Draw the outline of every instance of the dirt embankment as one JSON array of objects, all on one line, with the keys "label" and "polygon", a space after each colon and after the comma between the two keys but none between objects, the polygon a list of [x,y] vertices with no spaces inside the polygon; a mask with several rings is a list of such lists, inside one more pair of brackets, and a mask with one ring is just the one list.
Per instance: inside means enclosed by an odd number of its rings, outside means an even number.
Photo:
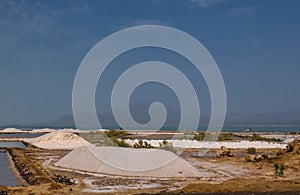
[{"label": "dirt embankment", "polygon": [[23,149],[16,148],[8,150],[10,154],[12,157],[12,161],[13,159],[16,168],[19,172],[22,177],[31,185],[41,184],[46,183],[55,183],[53,180],[49,175],[43,168],[40,162],[36,160],[32,159],[27,156],[25,152],[27,150]]},{"label": "dirt embankment", "polygon": [[54,193],[67,193],[73,192],[73,188],[75,188],[73,180],[62,175],[56,174],[49,170],[47,170],[42,166],[42,162],[31,157],[28,153],[29,150],[39,150],[37,149],[29,149],[13,148],[8,150],[9,153],[14,163],[15,167],[19,173],[22,177],[30,186],[1,187],[0,188],[0,192],[6,194],[49,194],[49,192]]},{"label": "dirt embankment", "polygon": [[268,180],[263,178],[251,179],[236,178],[224,182],[219,184],[211,184],[203,183],[195,184],[191,184],[175,192],[178,193],[206,193],[227,192],[225,193],[234,192],[288,192],[295,193],[300,191],[300,179],[295,179],[287,180],[283,179],[279,180]]}]

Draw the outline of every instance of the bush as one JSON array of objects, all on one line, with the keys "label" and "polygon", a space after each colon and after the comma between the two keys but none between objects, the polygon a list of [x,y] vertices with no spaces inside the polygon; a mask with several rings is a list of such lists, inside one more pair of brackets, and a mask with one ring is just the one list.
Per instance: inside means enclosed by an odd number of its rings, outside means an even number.
[{"label": "bush", "polygon": [[247,149],[247,153],[250,154],[256,154],[257,153],[256,148],[252,147],[251,147]]},{"label": "bush", "polygon": [[129,144],[125,143],[125,141],[123,140],[119,140],[115,138],[111,138],[111,139],[117,146],[122,147],[130,147]]},{"label": "bush", "polygon": [[282,140],[275,138],[266,138],[261,136],[261,135],[253,133],[252,140],[255,141],[260,141],[275,142],[279,142]]},{"label": "bush", "polygon": [[165,140],[161,143],[159,143],[160,147],[159,146],[160,149],[169,151],[175,153],[178,151],[173,147],[172,143],[169,143],[169,142]]},{"label": "bush", "polygon": [[113,146],[126,147],[130,147],[130,145],[126,143],[125,144],[125,140],[120,140],[114,137],[110,138],[106,138],[103,140],[103,144],[101,145],[108,146]]},{"label": "bush", "polygon": [[234,133],[221,133],[219,136],[218,140],[220,141],[225,140],[233,140],[234,135],[232,134]]},{"label": "bush", "polygon": [[198,133],[194,135],[194,140],[195,140],[199,141],[204,139],[205,135],[205,133],[203,132],[198,132]]},{"label": "bush", "polygon": [[120,137],[128,135],[128,133],[126,131],[122,130],[111,130],[104,132],[106,133],[108,137],[115,137],[120,138]]},{"label": "bush", "polygon": [[124,135],[128,133],[125,131],[121,131],[111,130],[106,132],[98,131],[94,131],[87,133],[80,133],[80,136],[84,139],[93,144],[97,146],[114,146],[116,145],[122,147],[129,147],[129,145],[125,143],[125,141],[124,140],[120,140],[117,138],[122,136],[120,135]]},{"label": "bush", "polygon": [[283,165],[279,165],[278,162],[276,162],[274,163],[275,173],[275,177],[278,176],[282,177],[284,174],[285,166]]},{"label": "bush", "polygon": [[260,141],[264,139],[258,134],[253,133],[253,136],[252,137],[253,141]]},{"label": "bush", "polygon": [[196,134],[195,133],[194,140],[197,140],[198,141],[206,139],[207,140],[213,140],[215,136],[213,135],[215,134],[203,132],[200,132]]},{"label": "bush", "polygon": [[134,145],[134,148],[153,148],[153,146],[149,143],[147,141],[139,140],[137,144],[136,142]]}]

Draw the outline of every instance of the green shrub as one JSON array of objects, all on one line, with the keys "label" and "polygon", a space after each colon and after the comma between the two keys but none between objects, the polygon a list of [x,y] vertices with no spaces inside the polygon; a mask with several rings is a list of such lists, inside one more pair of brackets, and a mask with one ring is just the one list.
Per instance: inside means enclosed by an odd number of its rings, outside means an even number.
[{"label": "green shrub", "polygon": [[136,142],[134,145],[134,148],[153,148],[153,146],[149,143],[147,141],[139,140],[137,144]]},{"label": "green shrub", "polygon": [[260,141],[264,139],[258,134],[254,133],[253,133],[253,136],[252,137],[253,141]]},{"label": "green shrub", "polygon": [[106,132],[98,131],[94,131],[87,133],[80,133],[80,135],[81,137],[89,142],[98,146],[114,146],[116,145],[122,147],[129,147],[128,143],[127,145],[124,140],[119,140],[118,138],[128,134],[126,131],[112,130],[111,130]]},{"label": "green shrub", "polygon": [[128,135],[129,134],[125,131],[123,130],[110,130],[105,132],[108,137],[115,137],[120,138],[120,137]]},{"label": "green shrub", "polygon": [[215,133],[208,133],[204,132],[200,132],[196,134],[195,135],[193,139],[198,141],[205,140],[203,139],[208,140],[214,140],[219,137],[216,136],[219,136]]},{"label": "green shrub", "polygon": [[125,143],[125,141],[123,140],[119,140],[116,138],[111,138],[111,139],[117,146],[122,147],[130,147],[129,144]]},{"label": "green shrub", "polygon": [[173,147],[172,143],[169,143],[169,142],[165,140],[161,143],[159,143],[160,149],[169,151],[175,153],[178,151]]},{"label": "green shrub", "polygon": [[251,147],[247,149],[247,153],[250,154],[256,154],[257,153],[256,148],[252,147]]},{"label": "green shrub", "polygon": [[223,140],[233,140],[234,135],[232,134],[234,133],[221,133],[219,136],[218,140],[222,141]]},{"label": "green shrub", "polygon": [[266,138],[261,136],[261,135],[253,133],[252,140],[255,141],[260,141],[275,142],[279,142],[282,140],[275,138]]},{"label": "green shrub", "polygon": [[198,132],[198,133],[194,135],[194,140],[201,141],[199,140],[204,140],[205,134],[205,132]]},{"label": "green shrub", "polygon": [[282,177],[284,174],[285,166],[283,165],[279,165],[278,162],[276,162],[274,163],[275,173],[275,177],[278,176]]}]

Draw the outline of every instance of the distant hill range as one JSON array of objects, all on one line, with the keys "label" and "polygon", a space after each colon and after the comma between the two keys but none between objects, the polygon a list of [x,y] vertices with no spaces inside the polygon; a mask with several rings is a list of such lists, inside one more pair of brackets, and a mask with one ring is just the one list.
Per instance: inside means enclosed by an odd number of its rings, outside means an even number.
[{"label": "distant hill range", "polygon": [[[115,128],[119,128],[119,126],[115,119],[113,115],[113,113],[108,112],[101,114],[97,114],[99,120],[103,128],[113,127]],[[172,111],[168,111],[167,118],[165,123],[164,126],[169,127],[174,127],[178,126],[180,119],[180,114],[176,112]],[[71,115],[67,115],[60,117],[51,124],[54,126],[75,126],[73,115],[69,114]],[[142,124],[146,123],[150,120],[150,116],[146,113],[135,113],[134,118],[137,122]],[[85,116],[86,118],[85,114],[82,114],[83,119]]]},{"label": "distant hill range", "polygon": [[[295,113],[279,113],[259,114],[237,115],[227,115],[225,122],[225,125],[257,125],[255,124],[268,125],[272,124],[279,125],[300,125],[300,113],[293,112]],[[100,121],[103,127],[119,127],[115,120],[112,113],[105,113],[103,114],[98,114],[98,118]],[[60,117],[51,124],[54,126],[75,126],[75,121],[74,123],[73,115],[67,115]],[[180,119],[180,113],[173,111],[169,111],[167,120],[164,126],[170,127],[174,127],[178,126],[178,123]],[[146,118],[150,119],[142,114],[136,114],[134,119],[139,122],[147,122]],[[201,117],[200,124],[207,125],[209,121],[209,116],[205,115]]]},{"label": "distant hill range", "polygon": [[[259,125],[300,125],[300,112],[291,112],[287,113],[282,113],[248,114],[227,114],[224,126],[225,125],[229,126],[234,125],[244,126]],[[0,128],[12,127],[19,128],[42,128],[46,127],[53,128],[76,128],[74,120],[72,113],[59,117],[55,121],[44,123],[17,124],[11,125],[0,126]],[[147,123],[150,119],[148,112],[148,107],[142,104],[137,104],[131,108],[132,113],[134,119],[139,123]],[[114,117],[112,112],[106,112],[104,113],[100,113],[97,115],[100,122],[103,128],[120,128]],[[180,112],[172,110],[168,110],[167,119],[163,127],[173,127],[177,128],[181,117]],[[201,113],[200,124],[202,126],[207,126],[210,118],[209,115]],[[186,116],[192,120],[194,116]],[[86,117],[84,113],[81,117]]]},{"label": "distant hill range", "polygon": [[295,125],[300,125],[300,112],[290,112],[288,113],[266,113],[238,115],[228,115],[226,120],[226,124],[238,124],[236,125],[243,124],[262,124],[269,125],[267,124]]}]

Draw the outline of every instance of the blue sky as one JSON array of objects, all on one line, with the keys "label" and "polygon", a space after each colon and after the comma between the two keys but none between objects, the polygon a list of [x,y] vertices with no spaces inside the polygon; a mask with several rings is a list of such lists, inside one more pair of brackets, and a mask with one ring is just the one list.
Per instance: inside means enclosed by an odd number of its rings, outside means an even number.
[{"label": "blue sky", "polygon": [[[296,0],[266,0],[262,1],[228,0],[208,0],[164,1],[160,0],[138,1],[116,1],[112,0],[94,1],[60,0],[48,1],[6,1],[2,0],[0,6],[0,124],[6,124],[40,122],[47,122],[52,121],[61,116],[72,113],[72,91],[73,81],[81,61],[88,51],[100,40],[113,33],[130,26],[152,24],[165,25],[176,28],[188,33],[199,40],[210,52],[218,64],[223,76],[227,91],[228,105],[228,114],[279,113],[300,112],[300,92],[299,87],[300,59],[299,55],[300,47],[300,2]],[[209,97],[203,81],[198,84],[199,93],[203,94],[200,103],[204,110],[209,111]],[[169,53],[162,57],[161,52],[144,50],[144,54],[165,58],[170,57],[170,63],[179,61]],[[101,106],[101,95],[106,96],[99,85],[97,92],[99,108],[106,112],[105,104]],[[129,58],[125,56],[121,63],[128,63],[133,62],[134,55]],[[137,92],[141,98],[136,98],[138,102],[143,100],[145,93]],[[150,92],[158,91],[163,92],[167,90],[153,88]],[[193,74],[192,70],[187,70],[188,74]],[[165,92],[166,97],[172,92]]]}]

